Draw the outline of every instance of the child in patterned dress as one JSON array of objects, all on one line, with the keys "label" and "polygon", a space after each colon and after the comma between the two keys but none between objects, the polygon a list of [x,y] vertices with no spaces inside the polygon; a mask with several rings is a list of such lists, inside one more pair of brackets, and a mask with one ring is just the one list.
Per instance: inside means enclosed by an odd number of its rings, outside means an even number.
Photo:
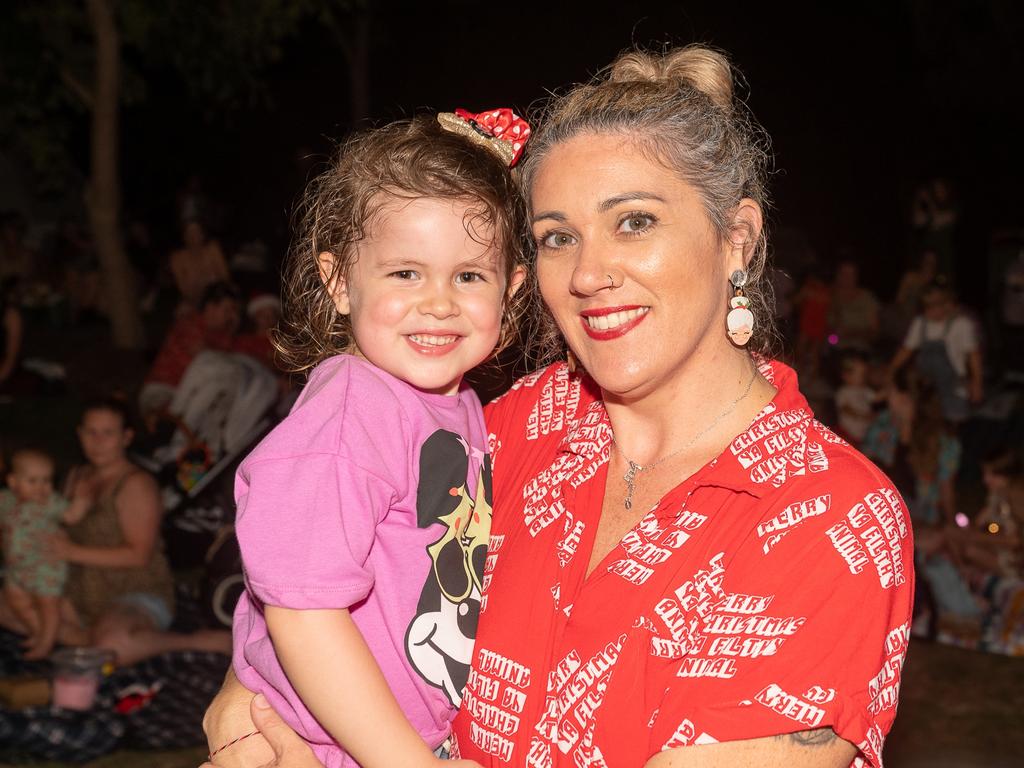
[{"label": "child in patterned dress", "polygon": [[74,524],[84,516],[91,502],[85,487],[69,502],[53,490],[54,463],[45,453],[34,450],[19,450],[12,455],[11,470],[6,479],[8,488],[0,491],[0,530],[2,534],[5,567],[4,592],[6,600],[29,633],[24,645],[27,659],[44,659],[53,648],[58,630],[60,602],[67,573],[67,564],[48,555],[49,538],[57,532],[61,523]]}]

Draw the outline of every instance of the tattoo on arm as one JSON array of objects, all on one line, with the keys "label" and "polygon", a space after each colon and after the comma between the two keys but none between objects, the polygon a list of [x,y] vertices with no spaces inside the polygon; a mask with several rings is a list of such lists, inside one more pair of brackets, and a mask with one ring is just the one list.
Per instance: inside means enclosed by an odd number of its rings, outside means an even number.
[{"label": "tattoo on arm", "polygon": [[800,746],[815,747],[830,744],[837,739],[835,732],[829,727],[816,729],[786,734],[776,738],[785,738],[790,740]]}]

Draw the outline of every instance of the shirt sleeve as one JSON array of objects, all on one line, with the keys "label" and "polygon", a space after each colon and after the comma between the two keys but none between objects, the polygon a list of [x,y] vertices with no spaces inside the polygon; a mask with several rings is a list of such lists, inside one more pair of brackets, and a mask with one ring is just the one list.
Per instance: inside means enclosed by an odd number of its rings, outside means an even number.
[{"label": "shirt sleeve", "polygon": [[974,325],[970,318],[963,316],[959,316],[953,323],[950,329],[950,335],[954,343],[955,347],[961,354],[966,355],[974,351],[978,348],[978,343]]},{"label": "shirt sleeve", "polygon": [[916,350],[920,345],[922,338],[922,318],[919,316],[913,319],[908,330],[903,342],[903,347],[910,350]]},{"label": "shirt sleeve", "polygon": [[324,453],[258,461],[240,472],[236,528],[248,586],[258,599],[273,606],[300,609],[344,609],[366,597],[374,581],[374,574],[367,561],[377,525],[395,498],[391,485],[342,455]]},{"label": "shirt sleeve", "polygon": [[861,761],[880,767],[883,740],[894,719],[902,666],[909,636],[913,582],[913,557],[909,521],[902,501],[888,480],[859,456],[848,467],[832,466],[828,481],[798,482],[791,503],[775,505],[758,530],[769,524],[770,536],[759,536],[713,562],[710,573],[722,572],[705,583],[718,597],[701,618],[704,638],[693,659],[684,657],[661,702],[652,733],[652,752],[700,742],[752,739],[829,727],[841,738],[859,747]]}]

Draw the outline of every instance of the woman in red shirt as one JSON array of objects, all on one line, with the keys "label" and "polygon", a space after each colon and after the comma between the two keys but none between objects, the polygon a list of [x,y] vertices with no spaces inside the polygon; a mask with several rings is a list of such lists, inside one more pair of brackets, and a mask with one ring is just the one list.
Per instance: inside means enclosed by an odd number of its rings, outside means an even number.
[{"label": "woman in red shirt", "polygon": [[[714,767],[738,765],[881,766],[882,740],[892,724],[909,630],[913,575],[911,538],[905,506],[887,478],[860,454],[815,420],[790,369],[748,351],[769,352],[771,314],[760,291],[764,269],[765,141],[733,94],[730,64],[714,50],[690,46],[660,55],[626,53],[599,81],[573,89],[550,105],[522,171],[538,249],[536,273],[554,336],[565,340],[577,370],[561,362],[523,379],[489,408],[495,507],[473,663],[453,732],[452,755],[488,766]],[[314,765],[265,710],[255,710],[258,726],[269,727],[279,766]]]}]

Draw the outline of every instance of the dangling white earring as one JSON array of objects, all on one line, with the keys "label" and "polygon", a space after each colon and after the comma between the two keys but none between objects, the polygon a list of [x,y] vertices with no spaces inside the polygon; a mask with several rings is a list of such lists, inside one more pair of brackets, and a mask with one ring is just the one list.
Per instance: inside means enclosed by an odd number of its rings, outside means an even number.
[{"label": "dangling white earring", "polygon": [[735,270],[730,277],[730,282],[734,288],[734,295],[730,301],[731,309],[727,316],[727,323],[728,335],[736,346],[745,346],[751,338],[754,328],[754,315],[749,309],[750,300],[743,294],[743,286],[747,283],[748,275],[744,270]]}]

